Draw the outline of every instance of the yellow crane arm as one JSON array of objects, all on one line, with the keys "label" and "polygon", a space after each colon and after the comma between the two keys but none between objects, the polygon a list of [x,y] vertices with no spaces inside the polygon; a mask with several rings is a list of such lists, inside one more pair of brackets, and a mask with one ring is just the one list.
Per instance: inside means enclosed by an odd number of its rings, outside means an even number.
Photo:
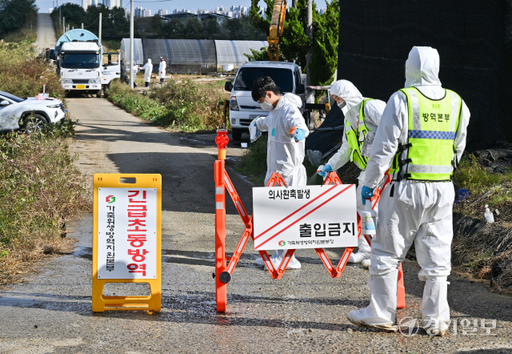
[{"label": "yellow crane arm", "polygon": [[273,10],[269,33],[268,40],[268,49],[269,57],[270,61],[278,61],[279,51],[278,45],[279,41],[279,37],[282,36],[284,24],[286,13],[286,0],[275,0]]}]

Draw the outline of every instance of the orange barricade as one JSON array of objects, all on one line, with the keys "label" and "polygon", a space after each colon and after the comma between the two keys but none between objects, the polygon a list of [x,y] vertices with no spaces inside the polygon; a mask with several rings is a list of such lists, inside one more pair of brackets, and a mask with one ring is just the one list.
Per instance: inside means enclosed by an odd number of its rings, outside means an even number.
[{"label": "orange barricade", "polygon": [[[217,312],[225,312],[227,303],[227,285],[231,280],[232,275],[238,261],[249,239],[253,239],[253,218],[249,217],[225,169],[226,147],[229,140],[226,129],[219,129],[216,141],[219,150],[218,157],[214,165],[214,172],[216,195],[215,240],[215,271]],[[245,229],[231,257],[227,257],[225,244],[226,236],[226,202],[225,194],[227,190],[245,225]],[[347,247],[335,268],[322,248],[314,248],[332,278],[339,278],[346,265],[354,247]],[[294,249],[288,249],[282,261],[276,270],[266,250],[258,251],[262,258],[268,271],[273,279],[280,279],[284,272],[295,251]],[[285,182],[279,173],[273,173],[266,186],[286,186]],[[324,180],[324,185],[333,185],[342,184],[336,172],[330,172]],[[398,303],[405,305],[405,294],[403,284],[403,276],[400,265],[399,281],[402,280],[402,288],[399,283]],[[389,175],[387,180],[380,190],[376,190],[374,198],[378,199],[384,187],[390,180]],[[358,214],[358,237],[361,237],[361,219]],[[372,240],[365,235],[370,245]],[[400,289],[404,290],[401,298]]]}]

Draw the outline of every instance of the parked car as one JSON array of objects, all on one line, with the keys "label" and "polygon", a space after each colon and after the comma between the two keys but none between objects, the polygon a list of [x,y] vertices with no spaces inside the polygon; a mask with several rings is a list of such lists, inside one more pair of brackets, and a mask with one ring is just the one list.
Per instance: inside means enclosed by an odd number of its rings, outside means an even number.
[{"label": "parked car", "polygon": [[63,104],[59,99],[49,97],[38,99],[36,97],[22,98],[0,90],[0,132],[13,131],[23,129],[29,134],[39,130],[46,124],[55,123],[64,119],[66,115],[65,109]]}]

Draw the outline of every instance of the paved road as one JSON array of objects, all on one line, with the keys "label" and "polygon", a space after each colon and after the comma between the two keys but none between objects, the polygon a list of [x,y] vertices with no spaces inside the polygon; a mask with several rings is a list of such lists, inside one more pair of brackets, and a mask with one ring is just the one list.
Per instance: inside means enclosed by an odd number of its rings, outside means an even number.
[{"label": "paved road", "polygon": [[[162,312],[152,315],[141,312],[107,312],[94,315],[91,310],[92,247],[92,218],[88,213],[71,223],[69,236],[78,240],[73,254],[61,256],[42,268],[41,272],[26,283],[4,289],[0,294],[0,353],[220,353],[392,353],[399,352],[422,353],[482,353],[503,353],[512,351],[512,298],[489,293],[483,283],[472,283],[458,276],[450,276],[449,300],[452,307],[452,315],[458,326],[452,326],[450,335],[444,338],[430,337],[421,331],[410,337],[397,333],[384,333],[354,326],[345,318],[348,311],[368,304],[367,271],[358,266],[347,266],[340,279],[331,279],[315,253],[309,250],[297,252],[304,269],[286,272],[281,280],[272,280],[267,272],[253,264],[256,254],[249,243],[228,287],[228,310],[226,314],[217,314],[215,305],[214,262],[214,198],[213,167],[216,151],[212,138],[204,135],[192,138],[170,133],[149,125],[113,106],[104,99],[88,98],[69,98],[69,109],[74,120],[79,121],[73,150],[81,155],[77,162],[83,173],[90,177],[94,173],[161,173],[163,178],[162,247]],[[417,267],[411,260],[404,264],[407,308],[399,311],[399,319],[418,319],[420,312],[421,284],[417,279]],[[231,205],[227,217],[229,249],[233,250],[243,229],[241,221]],[[250,213],[251,185],[231,170],[230,175]],[[140,285],[124,287],[112,284],[105,292],[120,295],[145,294],[148,290]],[[470,335],[467,326],[477,320],[476,335]],[[240,155],[240,149],[228,148],[228,156]],[[486,333],[481,324],[491,327],[494,319],[497,327]],[[328,252],[332,259],[339,256],[339,252]]]},{"label": "paved road", "polygon": [[44,13],[37,13],[37,38],[34,44],[41,52],[47,48],[54,48],[56,43],[55,32],[50,14]]}]

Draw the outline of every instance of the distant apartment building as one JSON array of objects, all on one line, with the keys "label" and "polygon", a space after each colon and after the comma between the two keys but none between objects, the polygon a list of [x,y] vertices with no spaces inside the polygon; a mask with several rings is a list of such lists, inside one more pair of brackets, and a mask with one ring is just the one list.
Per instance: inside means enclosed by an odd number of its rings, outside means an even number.
[{"label": "distant apartment building", "polygon": [[167,15],[168,13],[168,11],[167,10],[159,9],[158,11],[158,15],[160,16]]},{"label": "distant apartment building", "polygon": [[[225,6],[220,6],[222,7],[217,7],[213,10],[199,9],[193,12],[189,10],[185,9],[174,9],[171,14],[165,14],[171,18],[176,18],[182,20],[191,17],[191,15],[197,15],[200,20],[210,17],[218,17],[219,19],[232,18],[239,18],[243,15],[248,15],[249,11],[249,7],[239,6],[232,6],[229,8]],[[177,15],[185,15],[183,16],[175,16]]]},{"label": "distant apartment building", "polygon": [[97,0],[82,0],[82,6],[85,10],[90,6],[97,6]]},{"label": "distant apartment building", "polygon": [[115,7],[123,7],[123,0],[82,0],[82,6],[85,10],[90,6],[94,6],[103,5],[111,9]]},{"label": "distant apartment building", "polygon": [[151,17],[151,11],[150,9],[146,9],[141,7],[136,7],[134,11],[134,17],[138,18],[143,17]]},{"label": "distant apartment building", "polygon": [[123,1],[121,0],[103,0],[103,4],[110,9],[111,9],[115,7],[123,7]]}]

